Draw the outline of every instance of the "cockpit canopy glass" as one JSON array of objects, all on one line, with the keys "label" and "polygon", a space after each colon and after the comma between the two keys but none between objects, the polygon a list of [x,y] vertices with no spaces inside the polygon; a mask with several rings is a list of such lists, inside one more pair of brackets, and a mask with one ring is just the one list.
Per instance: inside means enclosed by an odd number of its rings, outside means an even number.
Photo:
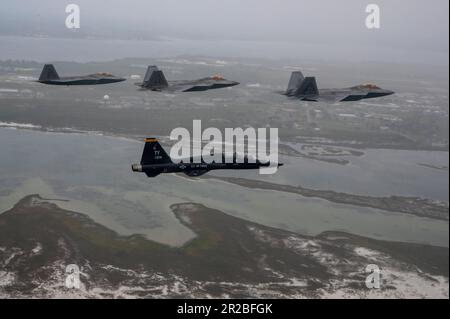
[{"label": "cockpit canopy glass", "polygon": [[226,80],[225,79],[225,78],[220,75],[216,74],[217,75],[213,75],[211,78],[216,81]]}]

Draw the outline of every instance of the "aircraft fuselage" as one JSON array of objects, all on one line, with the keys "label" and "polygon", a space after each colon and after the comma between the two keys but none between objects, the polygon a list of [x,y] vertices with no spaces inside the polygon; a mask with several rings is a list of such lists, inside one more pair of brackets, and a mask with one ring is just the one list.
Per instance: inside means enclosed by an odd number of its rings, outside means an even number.
[{"label": "aircraft fuselage", "polygon": [[348,88],[343,89],[319,89],[319,95],[310,95],[298,96],[297,98],[307,101],[317,101],[321,99],[330,100],[335,100],[339,102],[359,101],[365,99],[377,98],[394,94],[394,92],[389,90],[379,89],[360,90],[356,89]]},{"label": "aircraft fuselage", "polygon": [[125,78],[111,77],[91,77],[88,76],[84,77],[79,77],[63,78],[52,80],[40,80],[37,82],[52,85],[67,85],[65,86],[74,85],[96,85],[113,83],[125,81]]},{"label": "aircraft fuselage", "polygon": [[[198,176],[203,174],[212,170],[249,170],[258,169],[262,167],[267,167],[271,165],[268,163],[262,163],[258,161],[255,163],[235,163],[237,162],[229,163],[190,163],[192,162],[184,163],[174,163],[152,164],[133,164],[131,169],[135,172],[142,172],[146,174],[150,177],[158,175],[162,173],[184,173],[190,176]],[[282,163],[277,165],[282,166]]]}]

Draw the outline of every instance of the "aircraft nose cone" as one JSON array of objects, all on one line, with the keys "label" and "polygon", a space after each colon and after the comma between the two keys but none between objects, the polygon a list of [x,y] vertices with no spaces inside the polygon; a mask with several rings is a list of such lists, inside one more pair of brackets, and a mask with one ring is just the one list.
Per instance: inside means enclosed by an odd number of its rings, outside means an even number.
[{"label": "aircraft nose cone", "polygon": [[389,90],[383,90],[383,93],[382,91],[383,96],[387,96],[392,95],[396,92]]},{"label": "aircraft nose cone", "polygon": [[284,163],[278,163],[278,167],[280,167],[284,165]]}]

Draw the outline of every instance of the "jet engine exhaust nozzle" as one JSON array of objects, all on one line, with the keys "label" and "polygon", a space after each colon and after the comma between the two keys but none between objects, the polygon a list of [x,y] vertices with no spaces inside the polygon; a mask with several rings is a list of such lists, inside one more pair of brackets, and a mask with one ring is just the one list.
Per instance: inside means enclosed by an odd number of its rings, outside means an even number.
[{"label": "jet engine exhaust nozzle", "polygon": [[144,171],[142,169],[142,165],[138,164],[133,164],[132,167],[132,171],[135,172],[140,172]]}]

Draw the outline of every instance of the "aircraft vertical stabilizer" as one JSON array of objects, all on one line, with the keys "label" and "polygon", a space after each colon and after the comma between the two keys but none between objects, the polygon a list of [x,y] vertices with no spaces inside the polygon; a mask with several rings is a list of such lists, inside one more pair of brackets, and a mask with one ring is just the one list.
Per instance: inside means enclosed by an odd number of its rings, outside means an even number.
[{"label": "aircraft vertical stabilizer", "polygon": [[170,157],[165,151],[160,144],[156,138],[147,138],[145,141],[145,145],[141,160],[141,165],[156,164],[173,163]]},{"label": "aircraft vertical stabilizer", "polygon": [[142,84],[142,87],[151,89],[156,90],[167,88],[169,85],[164,75],[164,73],[155,66],[149,66],[148,68]]},{"label": "aircraft vertical stabilizer", "polygon": [[296,72],[292,72],[291,76],[286,93],[288,96],[295,94],[296,90],[298,90],[304,80],[304,76],[303,76],[302,72],[298,71]]},{"label": "aircraft vertical stabilizer", "polygon": [[54,80],[58,80],[59,78],[59,76],[54,67],[53,64],[45,64],[43,69],[40,75],[39,80],[40,81]]},{"label": "aircraft vertical stabilizer", "polygon": [[301,85],[295,93],[294,95],[297,96],[310,96],[319,95],[319,91],[317,86],[316,79],[315,77],[306,77],[303,81]]}]

